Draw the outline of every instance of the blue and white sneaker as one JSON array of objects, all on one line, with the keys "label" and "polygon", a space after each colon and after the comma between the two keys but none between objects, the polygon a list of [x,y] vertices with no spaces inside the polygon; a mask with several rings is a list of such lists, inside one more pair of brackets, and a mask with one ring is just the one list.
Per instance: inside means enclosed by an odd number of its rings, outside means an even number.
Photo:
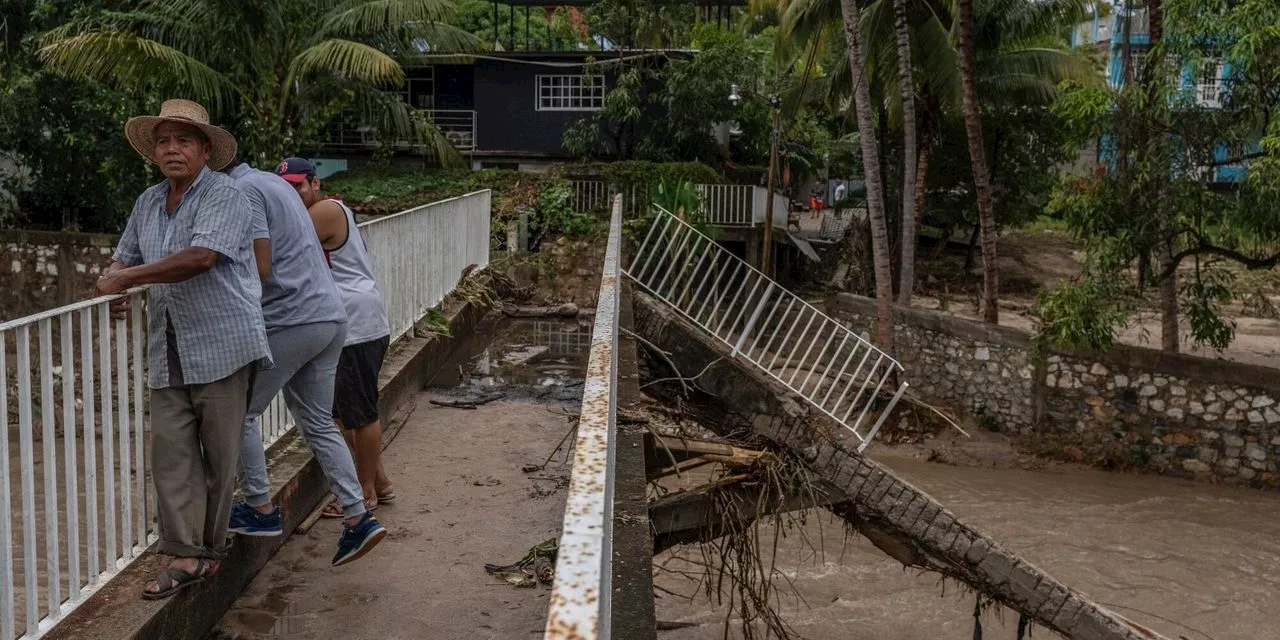
[{"label": "blue and white sneaker", "polygon": [[344,525],[343,533],[339,541],[338,548],[332,562],[332,566],[340,566],[358,559],[367,553],[383,539],[388,534],[386,530],[371,513],[366,511],[358,523],[351,526]]},{"label": "blue and white sneaker", "polygon": [[262,513],[245,503],[241,502],[233,505],[230,518],[229,531],[243,535],[265,537],[279,536],[283,534],[281,512],[278,506],[268,513]]}]

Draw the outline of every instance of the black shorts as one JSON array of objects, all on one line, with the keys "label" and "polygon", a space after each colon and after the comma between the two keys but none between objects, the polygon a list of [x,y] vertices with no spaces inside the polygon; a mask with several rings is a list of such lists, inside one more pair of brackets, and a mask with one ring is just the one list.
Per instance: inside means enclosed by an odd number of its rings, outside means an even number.
[{"label": "black shorts", "polygon": [[389,343],[389,335],[378,339],[346,346],[341,353],[335,378],[333,417],[346,429],[355,429],[369,425],[379,419],[379,374]]}]

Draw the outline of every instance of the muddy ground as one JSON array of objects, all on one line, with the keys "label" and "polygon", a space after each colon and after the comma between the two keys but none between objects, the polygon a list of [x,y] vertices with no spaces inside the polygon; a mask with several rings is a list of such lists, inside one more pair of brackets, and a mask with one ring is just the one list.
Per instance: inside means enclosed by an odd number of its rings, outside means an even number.
[{"label": "muddy ground", "polygon": [[[1009,231],[1000,236],[999,245],[1001,324],[1033,331],[1038,328],[1035,312],[1037,295],[1064,281],[1077,277],[1082,271],[1084,255],[1081,245],[1059,228],[1034,225],[1025,229]],[[1267,304],[1280,309],[1280,270],[1242,271],[1230,266],[1242,275],[1235,292],[1240,300],[1227,308],[1227,314],[1236,323],[1234,340],[1224,352],[1192,345],[1187,326],[1182,327],[1182,347],[1184,352],[1211,358],[1221,358],[1264,366],[1280,367],[1280,322],[1272,311],[1263,309]],[[966,249],[955,243],[938,252],[937,239],[922,238],[918,254],[916,290],[913,307],[944,311],[962,317],[980,319],[978,304],[981,288],[981,255],[976,251],[973,269],[964,270]],[[1148,299],[1131,323],[1118,332],[1119,342],[1158,349],[1160,345],[1160,323],[1155,289],[1147,289]]]}]

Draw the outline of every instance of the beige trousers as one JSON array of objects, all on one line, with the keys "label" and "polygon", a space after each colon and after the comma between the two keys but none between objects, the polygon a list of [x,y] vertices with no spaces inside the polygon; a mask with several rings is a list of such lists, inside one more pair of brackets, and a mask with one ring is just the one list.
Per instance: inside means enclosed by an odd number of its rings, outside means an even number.
[{"label": "beige trousers", "polygon": [[[152,472],[157,496],[160,541],[158,549],[161,553],[179,557],[201,557],[218,559],[224,556],[227,548],[227,534],[243,425],[259,364],[252,363],[225,378],[208,384],[190,385],[180,384],[151,391]],[[170,366],[175,364],[176,357],[171,357]]]}]

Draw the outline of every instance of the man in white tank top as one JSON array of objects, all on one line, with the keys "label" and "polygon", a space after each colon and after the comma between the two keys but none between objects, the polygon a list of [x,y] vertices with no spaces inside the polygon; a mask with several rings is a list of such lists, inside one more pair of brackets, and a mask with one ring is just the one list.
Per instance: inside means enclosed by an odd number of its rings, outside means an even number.
[{"label": "man in white tank top", "polygon": [[[292,184],[308,209],[334,279],[347,311],[348,327],[346,341],[341,353],[335,381],[333,414],[353,452],[367,507],[390,502],[396,497],[380,460],[382,430],[379,419],[379,374],[389,342],[389,321],[373,272],[372,263],[351,211],[339,201],[327,198],[322,189],[313,164],[305,159],[293,157],[278,164],[276,173]],[[343,511],[334,503],[325,509],[324,516],[340,517]]]}]

